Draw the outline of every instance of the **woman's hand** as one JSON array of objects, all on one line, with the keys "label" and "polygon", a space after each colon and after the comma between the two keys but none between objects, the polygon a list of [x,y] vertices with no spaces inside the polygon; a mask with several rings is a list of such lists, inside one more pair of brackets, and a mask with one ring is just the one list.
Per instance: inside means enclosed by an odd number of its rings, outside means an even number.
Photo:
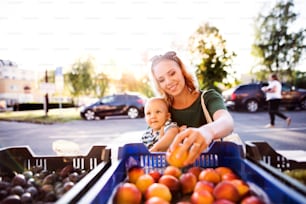
[{"label": "woman's hand", "polygon": [[180,129],[180,133],[178,133],[168,150],[170,153],[174,151],[176,147],[180,145],[182,146],[178,153],[176,157],[179,159],[187,150],[188,154],[188,157],[185,162],[184,165],[192,164],[200,155],[210,144],[213,140],[222,138],[226,136],[232,132],[234,126],[233,119],[228,111],[222,109],[215,112],[213,116],[213,122],[202,126],[198,128],[186,128],[184,131],[182,127]]},{"label": "woman's hand", "polygon": [[178,133],[173,142],[168,150],[170,153],[175,150],[177,146],[181,145],[182,146],[180,150],[177,154],[177,158],[179,159],[184,153],[186,150],[188,153],[188,158],[184,161],[184,165],[188,165],[194,163],[195,161],[200,155],[209,145],[212,141],[213,136],[211,132],[208,127],[203,126],[200,128],[187,128],[179,133]]},{"label": "woman's hand", "polygon": [[267,86],[264,86],[260,89],[264,92],[267,92]]}]

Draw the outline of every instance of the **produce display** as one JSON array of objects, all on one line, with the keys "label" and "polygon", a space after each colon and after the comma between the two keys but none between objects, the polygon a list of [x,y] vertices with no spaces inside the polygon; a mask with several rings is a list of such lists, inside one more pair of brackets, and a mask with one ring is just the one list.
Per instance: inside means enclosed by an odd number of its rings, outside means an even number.
[{"label": "produce display", "polygon": [[33,166],[31,169],[27,170],[22,173],[16,173],[16,175],[12,177],[5,176],[1,177],[0,182],[0,203],[6,204],[11,203],[20,203],[24,204],[33,203],[52,203],[56,201],[61,197],[68,191],[89,172],[76,168],[75,169],[72,165],[68,165],[63,168],[56,171],[50,171],[42,169],[40,166]]},{"label": "produce display", "polygon": [[87,191],[82,196],[79,200],[79,203],[120,204],[127,204],[131,203],[136,204],[170,204],[174,203],[179,204],[207,203],[220,204],[230,204],[237,203],[241,204],[252,203],[258,204],[267,203],[269,204],[284,203],[296,204],[305,203],[305,198],[303,191],[299,191],[291,185],[287,185],[281,178],[276,176],[252,161],[245,158],[241,146],[231,142],[214,142],[206,151],[202,153],[194,163],[185,167],[181,160],[184,160],[185,155],[172,157],[166,152],[157,152],[151,153],[143,143],[135,143],[127,144],[122,147],[118,148],[118,160],[113,160],[111,165]]},{"label": "produce display", "polygon": [[196,166],[185,168],[180,168],[176,166],[169,165],[161,171],[153,169],[147,172],[145,171],[143,167],[135,166],[127,169],[127,178],[116,186],[112,202],[115,204],[129,203],[138,204],[142,203],[149,204],[153,204],[157,203],[164,204],[176,203],[193,204],[231,204],[235,203],[248,204],[248,203],[261,204],[268,203],[264,198],[254,192],[247,182],[240,178],[231,168],[223,166],[212,168],[204,168]]}]

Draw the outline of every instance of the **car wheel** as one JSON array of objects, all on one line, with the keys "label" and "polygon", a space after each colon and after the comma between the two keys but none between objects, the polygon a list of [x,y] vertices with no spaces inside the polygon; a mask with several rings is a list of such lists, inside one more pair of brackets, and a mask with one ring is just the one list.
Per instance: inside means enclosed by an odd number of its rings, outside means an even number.
[{"label": "car wheel", "polygon": [[86,110],[84,114],[84,118],[87,120],[94,120],[95,118],[95,113],[91,110]]},{"label": "car wheel", "polygon": [[259,103],[255,100],[248,100],[246,103],[246,108],[248,112],[254,112],[258,111],[259,107]]},{"label": "car wheel", "polygon": [[302,99],[300,103],[300,107],[301,109],[306,110],[306,98],[305,98],[303,99]]},{"label": "car wheel", "polygon": [[139,117],[139,110],[138,109],[134,107],[130,107],[127,112],[127,114],[129,117],[129,118],[133,119]]}]

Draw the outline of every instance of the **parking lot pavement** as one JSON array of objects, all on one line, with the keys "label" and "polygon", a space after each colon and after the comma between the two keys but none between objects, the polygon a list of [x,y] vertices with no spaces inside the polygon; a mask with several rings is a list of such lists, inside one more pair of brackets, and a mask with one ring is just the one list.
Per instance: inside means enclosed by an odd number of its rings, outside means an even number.
[{"label": "parking lot pavement", "polygon": [[85,154],[90,149],[92,145],[122,146],[126,143],[140,142],[141,134],[143,130],[147,127],[143,118],[138,119],[112,118],[112,119],[93,121],[89,121],[81,120],[64,123],[49,125],[42,124],[24,123],[0,121],[0,148],[3,148],[13,146],[23,146],[27,145],[32,149],[35,154],[54,154],[52,147],[53,142],[60,140],[65,140],[74,142],[80,145],[81,152]]},{"label": "parking lot pavement", "polygon": [[[10,146],[22,146],[26,145],[30,146],[34,153],[39,154],[54,154],[52,147],[53,142],[60,140],[66,140],[74,142],[80,145],[81,151],[86,154],[92,145],[107,145],[113,148],[129,143],[139,143],[143,132],[147,127],[144,118],[135,119],[131,119],[116,117],[104,120],[90,121],[81,120],[51,125],[47,125],[27,123],[10,122],[0,121],[0,147],[4,148]],[[306,150],[306,111],[289,111],[285,113],[289,115],[293,118],[291,126],[287,128],[285,122],[277,117],[276,122],[276,128],[270,129],[263,128],[268,120],[268,112],[251,113],[241,112],[231,112],[235,122],[235,132],[239,133],[243,141],[267,141],[275,150]]]}]

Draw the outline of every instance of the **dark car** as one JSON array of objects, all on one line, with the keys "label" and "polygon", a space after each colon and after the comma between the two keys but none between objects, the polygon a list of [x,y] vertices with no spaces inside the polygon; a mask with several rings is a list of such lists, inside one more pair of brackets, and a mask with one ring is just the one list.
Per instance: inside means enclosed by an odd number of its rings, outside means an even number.
[{"label": "dark car", "polygon": [[[248,84],[243,84],[231,89],[222,92],[225,102],[226,106],[230,108],[235,110],[244,109],[250,112],[255,112],[260,109],[264,109],[267,105],[265,94],[261,89],[263,86],[267,86],[267,83],[250,83]],[[296,89],[288,84],[282,83],[282,97],[281,106],[282,106],[289,110],[293,110],[298,107],[304,110],[306,109],[306,89]]]},{"label": "dark car", "polygon": [[144,105],[147,98],[139,94],[124,93],[122,94],[116,94],[103,97],[99,100],[91,105],[82,107],[80,112],[81,118],[88,120],[103,119],[107,116],[111,116],[126,115],[130,118],[134,119],[135,118],[144,117]]}]

